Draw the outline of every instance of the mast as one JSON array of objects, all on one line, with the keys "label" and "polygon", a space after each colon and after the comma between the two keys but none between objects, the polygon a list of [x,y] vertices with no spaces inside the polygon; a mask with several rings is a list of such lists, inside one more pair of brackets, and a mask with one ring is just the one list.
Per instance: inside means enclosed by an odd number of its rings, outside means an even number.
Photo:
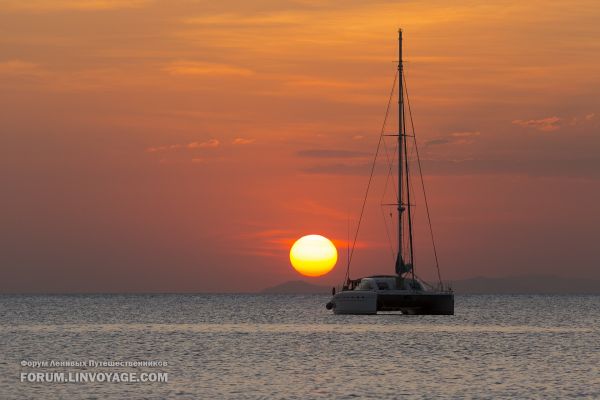
[{"label": "mast", "polygon": [[404,120],[403,110],[404,106],[403,91],[403,71],[402,48],[402,30],[398,29],[398,83],[399,86],[398,93],[398,175],[398,250],[396,272],[400,275],[402,271],[403,263],[403,259],[402,255],[403,249],[403,240],[402,235],[403,231],[402,216],[404,209],[402,202],[403,196],[403,183],[402,179],[403,173],[403,161],[402,163],[403,153],[404,127]]},{"label": "mast", "polygon": [[[398,228],[398,248],[397,269],[402,273],[410,271],[413,279],[415,278],[414,270],[413,249],[413,240],[410,190],[409,171],[409,167],[406,134],[406,122],[404,110],[404,83],[403,70],[402,47],[402,29],[398,30],[398,47],[399,51],[398,74],[399,87],[398,92],[398,158]],[[403,220],[402,215],[405,210],[404,204],[406,206],[407,212],[408,236],[408,259],[405,260],[403,253]],[[403,189],[406,188],[406,203],[403,202]]]}]

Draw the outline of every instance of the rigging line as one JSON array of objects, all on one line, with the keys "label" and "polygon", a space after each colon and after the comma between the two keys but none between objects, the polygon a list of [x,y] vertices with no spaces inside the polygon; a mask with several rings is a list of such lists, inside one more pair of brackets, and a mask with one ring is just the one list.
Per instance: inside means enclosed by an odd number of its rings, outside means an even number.
[{"label": "rigging line", "polygon": [[[412,145],[409,150],[410,152],[408,158],[411,163],[411,165],[415,165],[414,164],[415,153]],[[416,193],[414,189],[414,182],[415,178],[412,174],[409,176],[410,192],[412,193]],[[415,221],[416,215],[416,204],[413,204],[411,208],[411,212],[413,221]],[[413,202],[416,203],[416,200]]]},{"label": "rigging line", "polygon": [[384,210],[384,206],[381,206],[380,208],[384,222],[385,230],[386,230],[386,234],[391,253],[392,259],[393,262],[394,260],[394,250],[389,229]]},{"label": "rigging line", "polygon": [[[388,173],[385,184],[384,191],[382,198],[382,200],[385,195],[387,190],[387,186],[389,182],[389,179],[392,175],[392,170],[394,165],[392,161],[389,159],[389,155],[385,154],[388,156]],[[394,180],[392,180],[392,183],[394,190],[395,197],[398,198],[398,189],[396,184]],[[396,143],[394,147],[393,157],[395,158],[396,154],[397,154],[398,146]],[[385,138],[383,141],[385,148]],[[387,152],[387,147],[386,150]]]},{"label": "rigging line", "polygon": [[[409,211],[410,215],[412,221],[416,221],[416,198],[411,201],[411,206]],[[413,180],[414,180],[412,175],[409,175],[406,183],[407,187],[410,187],[410,192],[407,188],[407,192],[416,193],[414,189]],[[415,259],[415,249],[413,248],[411,252],[411,261],[413,265],[413,269],[416,264]],[[411,158],[414,150],[410,149],[410,158],[408,155],[406,160],[413,161]],[[415,238],[413,233],[411,241],[412,239],[414,245]],[[412,165],[411,168],[412,171]]]},{"label": "rigging line", "polygon": [[348,282],[349,278],[350,265],[352,260],[361,223],[364,213],[369,191],[373,177],[376,163],[381,144],[382,141],[386,123],[389,113],[390,107],[392,100],[396,83],[398,78],[398,72],[394,76],[394,80],[390,94],[379,139],[376,151],[371,169],[368,183],[363,201],[355,235],[354,238],[351,250],[345,278],[345,282]]},{"label": "rigging line", "polygon": [[[381,202],[383,204],[386,196],[390,178],[392,175],[392,164],[389,164],[388,173],[387,173],[383,191],[382,193]],[[394,147],[394,154],[395,156],[396,152],[397,147],[398,146]],[[385,138],[383,141],[384,145],[385,143]]]},{"label": "rigging line", "polygon": [[424,199],[425,206],[429,227],[437,272],[439,284],[442,285],[442,280],[439,266],[439,262],[434,237],[428,203],[423,176],[420,157],[416,140],[416,132],[415,132],[409,96],[405,77],[402,77],[404,84],[404,86],[407,97],[407,102],[411,127],[413,133],[413,137],[415,153],[417,157],[417,162]]},{"label": "rigging line", "polygon": [[[395,253],[394,248],[389,231],[388,223],[384,211],[384,205],[383,205],[389,182],[392,175],[393,163],[389,162],[388,172],[385,183],[384,190],[382,194],[381,203],[381,210],[387,237],[392,257],[392,261],[396,260],[395,259]],[[392,180],[394,186],[394,190],[396,198],[398,197],[397,189],[394,181]],[[396,144],[394,147],[394,152],[393,156],[395,157],[398,147]],[[385,138],[383,142],[385,145]]]},{"label": "rigging line", "polygon": [[[384,138],[382,143],[384,147],[387,161],[389,167],[388,176],[388,180],[386,180],[386,182],[385,189],[387,189],[388,182],[393,166],[393,159],[390,159],[390,158],[385,138]],[[398,189],[396,183],[392,181],[396,198],[398,197]],[[395,158],[397,150],[398,144],[397,146],[397,142],[394,146],[393,158],[394,157]]]}]

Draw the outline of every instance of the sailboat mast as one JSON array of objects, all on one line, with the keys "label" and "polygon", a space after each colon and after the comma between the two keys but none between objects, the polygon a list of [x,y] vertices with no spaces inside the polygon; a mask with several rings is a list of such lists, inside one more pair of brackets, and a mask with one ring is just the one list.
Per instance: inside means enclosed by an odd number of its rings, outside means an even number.
[{"label": "sailboat mast", "polygon": [[403,72],[402,49],[402,30],[398,29],[398,83],[399,86],[398,91],[398,167],[398,246],[398,253],[397,264],[402,266],[403,262],[402,251],[403,253],[403,240],[402,235],[403,231],[402,226],[402,213],[404,209],[402,201],[403,197],[403,183],[402,179],[403,173],[403,161],[402,163],[403,153],[404,127],[404,115],[403,111],[404,107],[403,90]]}]

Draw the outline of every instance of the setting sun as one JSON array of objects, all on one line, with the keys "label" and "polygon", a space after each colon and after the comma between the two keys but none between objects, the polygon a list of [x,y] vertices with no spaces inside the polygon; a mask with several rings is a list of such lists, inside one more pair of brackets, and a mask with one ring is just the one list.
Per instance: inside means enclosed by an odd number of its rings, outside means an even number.
[{"label": "setting sun", "polygon": [[296,271],[303,275],[313,277],[324,275],[331,271],[334,267],[337,261],[337,250],[333,243],[325,237],[320,235],[307,235],[297,240],[292,247],[290,251],[290,260],[292,265]]}]

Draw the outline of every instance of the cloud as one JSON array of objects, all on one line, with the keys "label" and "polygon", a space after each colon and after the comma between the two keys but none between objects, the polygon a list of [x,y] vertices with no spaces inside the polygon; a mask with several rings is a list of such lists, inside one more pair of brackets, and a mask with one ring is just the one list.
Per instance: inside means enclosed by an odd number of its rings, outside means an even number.
[{"label": "cloud", "polygon": [[211,148],[217,148],[220,144],[219,140],[215,139],[211,139],[204,142],[191,142],[186,145],[180,144],[175,144],[159,146],[154,146],[148,147],[145,151],[149,153],[162,152],[173,150],[178,150],[184,148],[190,149]]},{"label": "cloud", "polygon": [[454,132],[450,134],[450,136],[455,137],[471,137],[480,136],[480,132],[478,131],[463,131],[461,132]]},{"label": "cloud", "polygon": [[205,142],[192,142],[186,145],[188,149],[209,148],[215,148],[219,146],[220,142],[216,139],[211,139]]},{"label": "cloud", "polygon": [[237,138],[232,141],[232,144],[237,145],[241,145],[250,144],[255,142],[255,139]]},{"label": "cloud", "polygon": [[20,75],[39,76],[44,74],[44,71],[40,68],[38,64],[16,59],[12,60],[0,61],[0,74],[11,75]]},{"label": "cloud", "polygon": [[452,140],[448,138],[437,138],[439,139],[435,139],[429,140],[425,142],[425,146],[429,146],[440,145],[448,144],[452,142]]},{"label": "cloud", "polygon": [[297,87],[304,87],[327,88],[331,89],[338,88],[346,89],[351,88],[351,89],[364,88],[369,86],[369,82],[354,82],[349,80],[331,79],[321,79],[313,77],[301,76],[295,76],[293,77],[289,77],[284,83],[287,85]]},{"label": "cloud", "polygon": [[453,160],[422,160],[424,174],[433,176],[464,175],[523,175],[535,177],[556,177],[575,178],[600,179],[600,158],[575,158],[571,159],[508,159],[504,160],[496,159],[475,159]]},{"label": "cloud", "polygon": [[371,155],[365,152],[343,150],[323,149],[308,149],[306,150],[301,150],[296,153],[297,156],[304,158],[361,158],[366,157]]},{"label": "cloud", "polygon": [[149,1],[147,0],[29,0],[25,1],[19,0],[3,0],[2,7],[19,11],[42,12],[69,10],[78,10],[82,11],[120,9],[124,8],[141,7]]},{"label": "cloud", "polygon": [[589,114],[581,115],[577,115],[572,117],[569,123],[569,125],[574,126],[582,125],[590,123],[594,120],[595,116],[595,113],[587,113]]},{"label": "cloud", "polygon": [[189,165],[187,164],[203,165],[208,164],[211,160],[206,158],[198,157],[191,157],[193,158],[186,157],[182,157],[178,156],[172,157],[164,156],[158,160],[159,164],[168,165]]},{"label": "cloud", "polygon": [[253,26],[263,27],[266,25],[279,25],[284,26],[305,21],[305,19],[301,14],[290,12],[274,12],[270,13],[263,13],[256,15],[225,13],[193,17],[184,19],[183,23],[204,26],[223,26],[229,29],[232,25],[248,27]]},{"label": "cloud", "polygon": [[287,208],[296,212],[306,213],[314,215],[326,217],[330,219],[344,220],[348,220],[348,214],[340,211],[335,208],[326,206],[319,203],[313,200],[309,199],[305,199],[301,200],[297,200],[287,204]]},{"label": "cloud", "polygon": [[554,131],[560,129],[560,125],[561,119],[555,116],[534,120],[513,120],[512,123],[519,126],[523,127],[537,129],[535,130],[546,132]]},{"label": "cloud", "polygon": [[462,131],[458,132],[449,133],[448,137],[436,138],[425,142],[425,146],[446,145],[446,144],[459,145],[466,145],[474,143],[473,137],[474,138],[481,135],[479,131]]},{"label": "cloud", "polygon": [[[534,177],[553,177],[587,179],[600,179],[600,158],[588,158],[506,159],[462,159],[458,160],[442,159],[422,159],[423,174],[427,176],[460,176],[483,175],[522,175]],[[303,169],[302,172],[309,174],[314,174],[344,176],[350,175],[363,176],[368,175],[371,169],[371,163],[331,163],[314,165]],[[383,169],[379,167],[374,171],[377,175],[384,173]]]},{"label": "cloud", "polygon": [[175,150],[179,149],[183,147],[183,145],[179,144],[174,144],[170,145],[152,147],[148,147],[145,152],[149,152],[151,153],[155,152],[159,152],[171,150]]},{"label": "cloud", "polygon": [[171,63],[162,69],[172,75],[205,75],[214,76],[227,75],[248,76],[254,73],[252,70],[226,64],[212,63],[196,61],[179,60]]},{"label": "cloud", "polygon": [[298,233],[297,232],[285,229],[265,229],[258,231],[244,233],[240,235],[241,243],[240,247],[235,250],[238,252],[262,256],[281,257],[281,255],[286,253],[298,237]]},{"label": "cloud", "polygon": [[371,169],[372,163],[368,162],[366,163],[337,163],[321,164],[315,165],[302,169],[303,172],[309,174],[343,175],[367,175]]}]

